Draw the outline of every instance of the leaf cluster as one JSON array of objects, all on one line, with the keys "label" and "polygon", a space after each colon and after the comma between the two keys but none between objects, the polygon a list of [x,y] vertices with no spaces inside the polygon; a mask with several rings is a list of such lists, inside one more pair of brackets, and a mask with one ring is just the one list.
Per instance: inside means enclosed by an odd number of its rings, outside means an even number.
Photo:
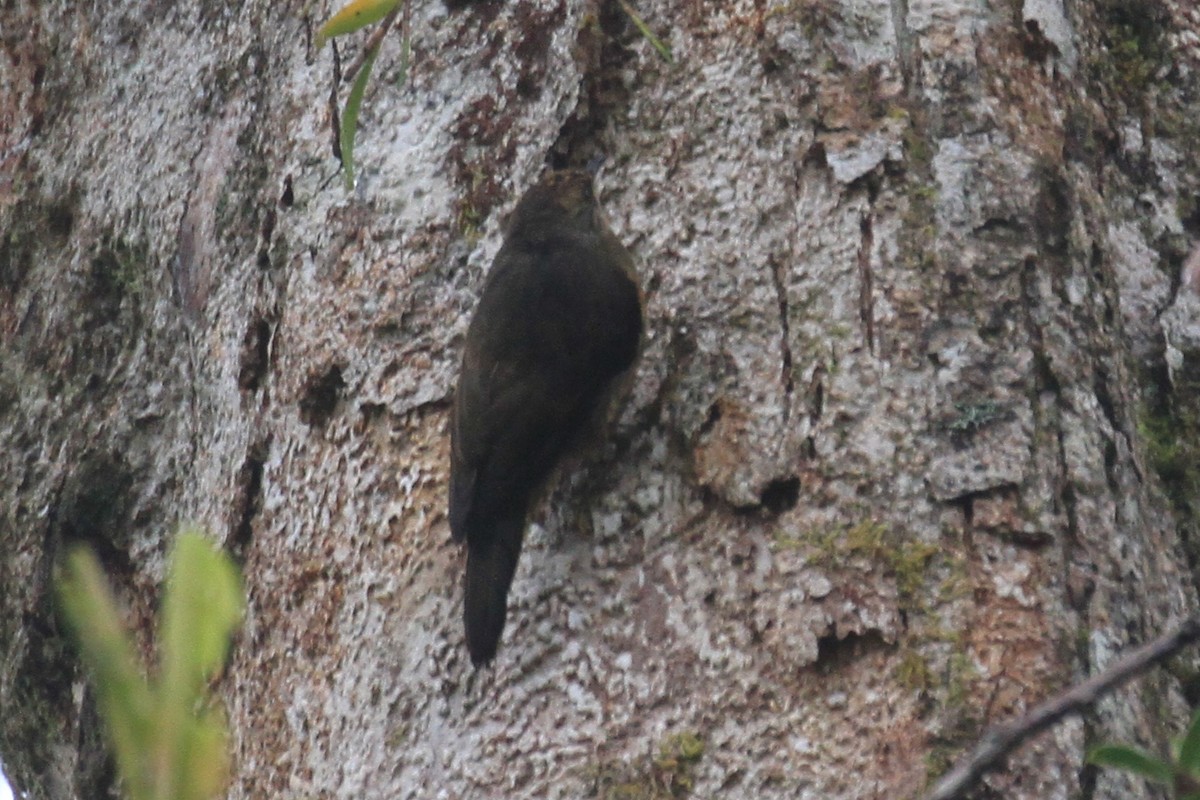
[{"label": "leaf cluster", "polygon": [[159,616],[159,660],[157,672],[150,678],[137,656],[134,641],[124,627],[120,609],[94,553],[82,547],[71,553],[58,586],[62,611],[79,644],[84,663],[91,673],[98,703],[126,796],[132,800],[206,800],[222,793],[228,778],[227,727],[222,710],[210,700],[208,684],[224,666],[232,633],[243,616],[243,595],[237,570],[227,556],[212,547],[198,531],[183,531],[177,538]]},{"label": "leaf cluster", "polygon": [[[382,45],[382,40],[402,0],[352,0],[322,25],[315,38],[315,48],[320,49],[331,38],[356,32],[370,25],[383,21],[384,27],[370,39],[363,62],[354,80],[341,115],[341,123],[338,130],[338,143],[343,167],[346,189],[352,189],[354,185],[354,164],[353,151],[359,113],[368,80]],[[404,46],[404,58],[407,62],[408,41],[406,36]],[[401,83],[407,70],[406,62],[402,67]]]},{"label": "leaf cluster", "polygon": [[[341,114],[341,122],[338,128],[338,147],[342,162],[346,189],[354,189],[354,143],[359,113],[369,76],[382,45],[382,41],[403,0],[351,0],[326,21],[317,32],[314,43],[316,49],[322,48],[330,39],[356,32],[376,23],[383,23],[369,39],[361,66],[358,70]],[[664,61],[673,64],[673,57],[669,46],[656,35],[627,0],[618,0],[619,4],[639,32],[650,44]],[[407,75],[409,43],[406,23],[403,27],[404,36],[402,61],[398,83],[402,83]]]}]

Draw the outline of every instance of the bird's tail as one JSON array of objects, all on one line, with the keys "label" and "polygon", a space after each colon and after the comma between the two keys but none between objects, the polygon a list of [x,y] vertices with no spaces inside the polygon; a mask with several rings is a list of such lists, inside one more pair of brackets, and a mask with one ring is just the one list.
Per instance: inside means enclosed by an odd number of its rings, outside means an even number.
[{"label": "bird's tail", "polygon": [[468,647],[473,665],[478,667],[492,660],[496,653],[506,619],[507,596],[514,576],[521,548],[525,519],[523,513],[518,516],[505,517],[495,522],[490,536],[473,537],[468,540],[468,548],[465,583],[464,620]]}]

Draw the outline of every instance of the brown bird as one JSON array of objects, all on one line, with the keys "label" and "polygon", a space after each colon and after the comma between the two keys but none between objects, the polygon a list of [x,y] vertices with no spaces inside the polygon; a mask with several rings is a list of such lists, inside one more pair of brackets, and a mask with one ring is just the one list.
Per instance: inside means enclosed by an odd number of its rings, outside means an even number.
[{"label": "brown bird", "polygon": [[521,198],[509,221],[504,242],[493,263],[468,330],[453,409],[449,514],[453,540],[467,543],[464,618],[468,648],[475,667],[489,662],[495,655],[505,623],[507,597],[519,557],[528,511],[559,460],[602,423],[619,385],[636,360],[643,328],[641,295],[631,256],[603,220],[593,193],[591,174],[583,169],[549,172]]}]

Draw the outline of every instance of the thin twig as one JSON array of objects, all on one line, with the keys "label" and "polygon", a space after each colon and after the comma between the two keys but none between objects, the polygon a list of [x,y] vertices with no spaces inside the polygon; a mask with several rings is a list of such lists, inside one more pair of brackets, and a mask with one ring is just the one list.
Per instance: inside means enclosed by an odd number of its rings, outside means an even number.
[{"label": "thin twig", "polygon": [[1022,743],[1071,714],[1081,713],[1097,702],[1105,694],[1174,655],[1185,647],[1200,640],[1200,616],[1188,619],[1176,629],[1128,653],[1103,672],[1046,700],[1021,719],[996,726],[987,731],[973,752],[940,779],[926,800],[958,800],[986,773],[998,767],[1006,756]]},{"label": "thin twig", "polygon": [[[359,54],[343,74],[343,81],[352,82],[368,56],[379,44],[391,28],[402,9],[407,9],[408,4],[407,0],[401,0],[383,19],[377,27],[373,30]],[[406,24],[408,16],[406,12],[405,17]]]},{"label": "thin twig", "polygon": [[668,64],[673,63],[673,57],[669,46],[662,41],[650,28],[627,0],[618,0],[619,4],[629,17],[639,31],[650,43],[659,54]]},{"label": "thin twig", "polygon": [[328,106],[332,124],[331,135],[332,154],[340,162],[342,158],[340,143],[340,113],[338,105],[338,88],[341,78],[341,71],[340,54],[335,41],[331,46],[333,57],[333,79],[330,86],[330,92],[328,100]]},{"label": "thin twig", "polygon": [[[336,40],[333,44],[334,71],[329,102],[330,117],[332,124],[332,139],[334,156],[342,163],[343,157],[341,142],[341,122],[338,104],[338,87],[342,81],[349,83],[353,81],[368,57],[381,42],[393,25],[398,15],[403,11],[401,22],[402,40],[407,41],[410,19],[408,0],[400,0],[397,4],[381,21],[368,38],[365,46],[346,70],[342,72]],[[322,191],[337,175],[336,171],[320,187]]]}]

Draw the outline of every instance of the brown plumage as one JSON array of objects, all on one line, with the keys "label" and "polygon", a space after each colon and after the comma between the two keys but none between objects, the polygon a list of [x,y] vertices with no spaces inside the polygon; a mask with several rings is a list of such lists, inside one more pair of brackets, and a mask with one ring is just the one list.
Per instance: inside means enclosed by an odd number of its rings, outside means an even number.
[{"label": "brown plumage", "polygon": [[503,245],[494,261],[468,330],[453,409],[449,514],[453,539],[467,544],[464,617],[468,650],[476,667],[493,659],[505,624],[507,597],[519,556],[528,512],[533,500],[561,458],[605,412],[615,385],[636,361],[643,326],[640,294],[631,256],[602,220],[593,194],[591,175],[582,169],[548,173],[523,196],[512,215]]}]

